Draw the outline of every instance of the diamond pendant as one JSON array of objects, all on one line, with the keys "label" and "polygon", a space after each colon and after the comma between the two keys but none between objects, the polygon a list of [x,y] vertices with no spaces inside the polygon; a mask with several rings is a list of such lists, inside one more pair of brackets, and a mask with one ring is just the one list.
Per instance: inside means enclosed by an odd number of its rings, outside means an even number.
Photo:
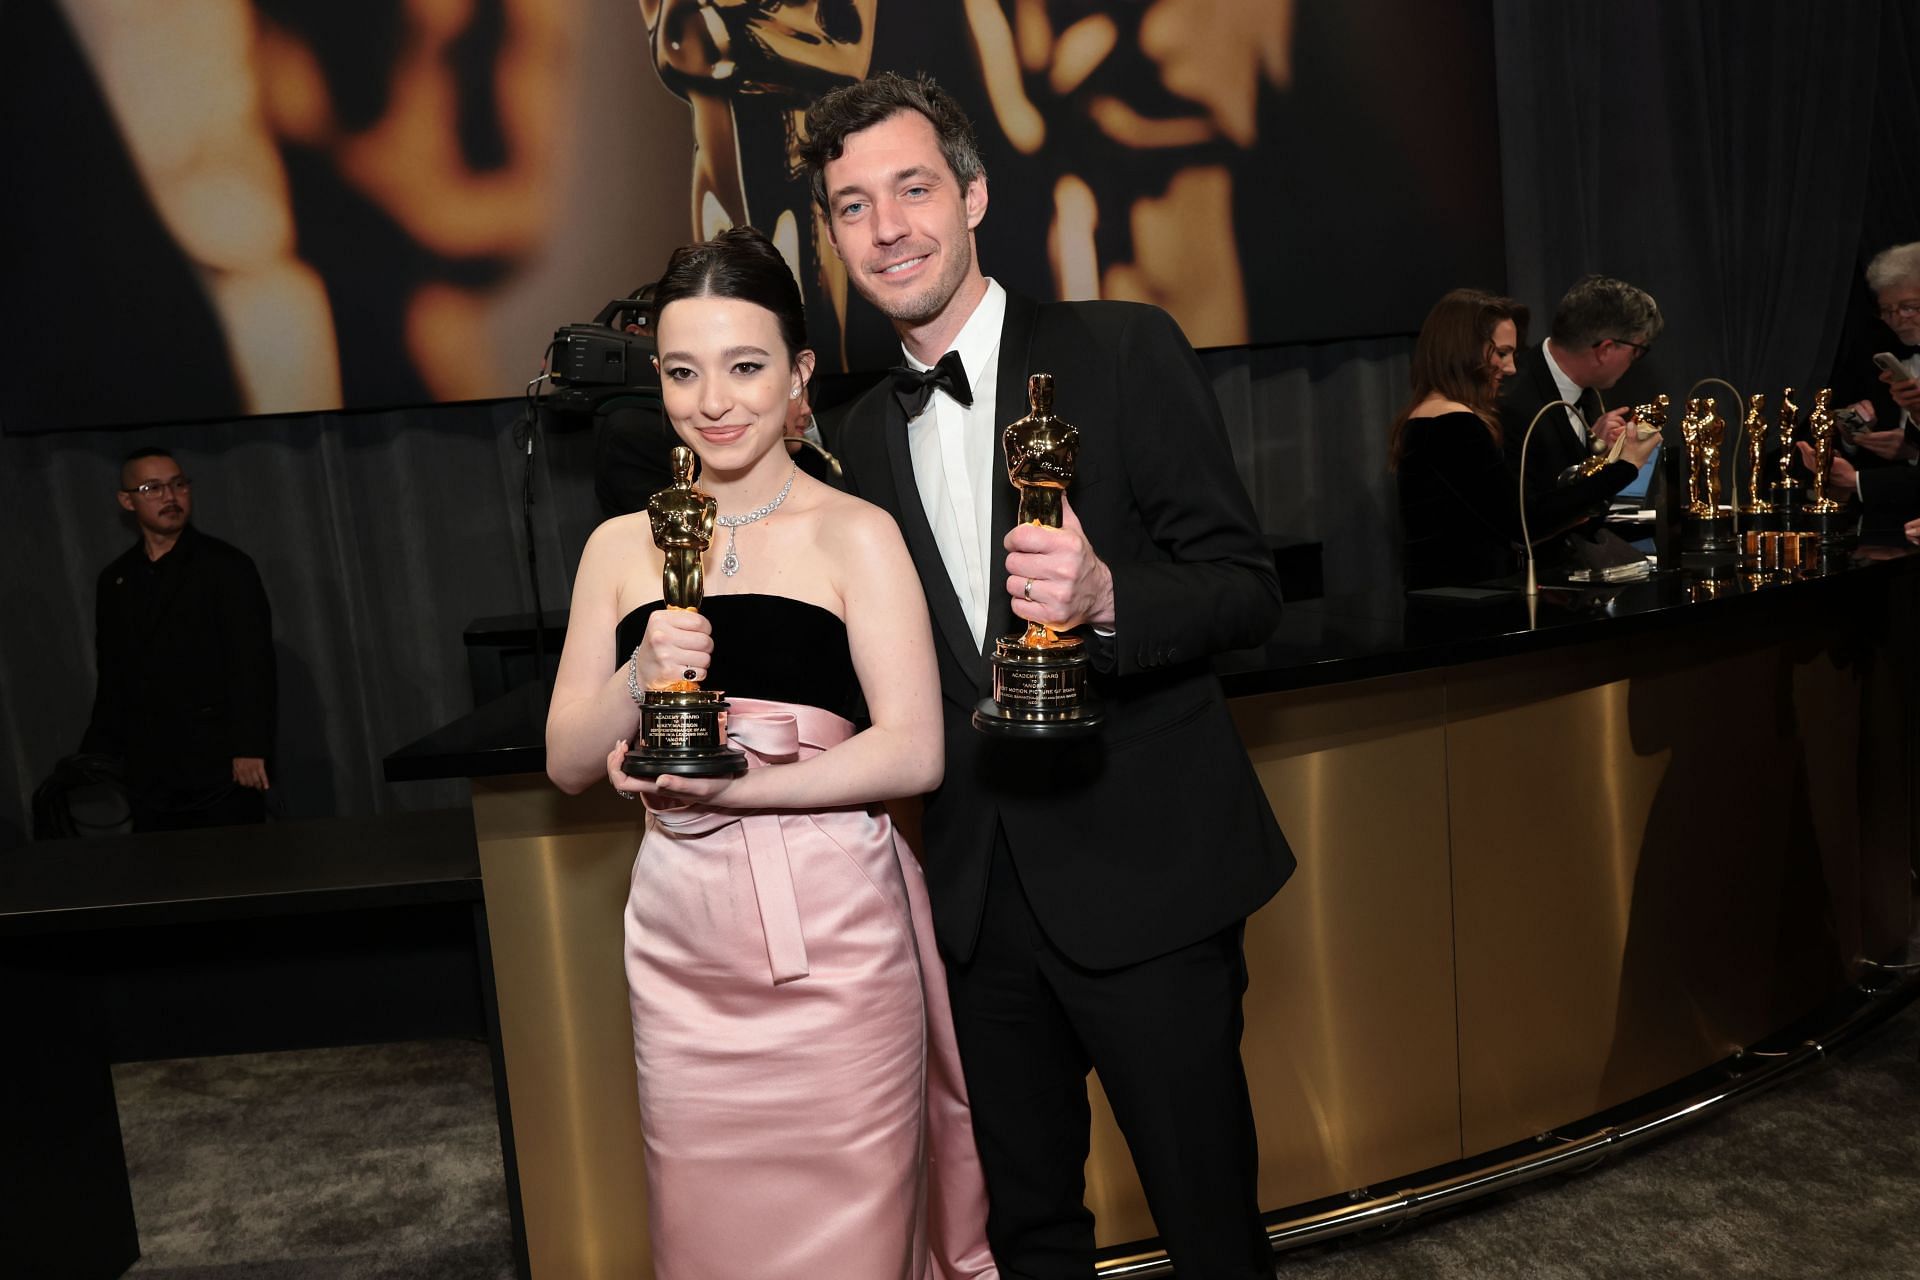
[{"label": "diamond pendant", "polygon": [[724,555],[721,567],[723,575],[730,577],[735,575],[739,568],[739,562],[737,556],[730,550]]}]

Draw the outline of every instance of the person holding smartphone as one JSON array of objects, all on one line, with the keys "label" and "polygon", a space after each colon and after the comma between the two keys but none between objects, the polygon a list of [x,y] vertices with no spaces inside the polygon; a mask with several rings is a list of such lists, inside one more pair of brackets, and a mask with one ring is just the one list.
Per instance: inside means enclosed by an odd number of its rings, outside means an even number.
[{"label": "person holding smartphone", "polygon": [[[1851,432],[1846,438],[1850,457],[1835,456],[1830,476],[1837,489],[1857,492],[1865,509],[1863,533],[1907,534],[1909,524],[1920,512],[1920,411],[1920,241],[1890,247],[1875,255],[1866,269],[1866,280],[1875,295],[1879,318],[1886,328],[1884,348],[1872,357],[1882,389],[1847,406],[1877,429]],[[1844,386],[1844,379],[1837,371],[1835,381]]]}]

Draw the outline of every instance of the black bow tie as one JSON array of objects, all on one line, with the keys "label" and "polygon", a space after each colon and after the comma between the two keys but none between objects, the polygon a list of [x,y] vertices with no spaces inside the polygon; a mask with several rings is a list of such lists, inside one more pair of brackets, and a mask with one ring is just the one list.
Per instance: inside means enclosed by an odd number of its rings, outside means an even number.
[{"label": "black bow tie", "polygon": [[934,366],[924,371],[905,366],[891,368],[894,385],[893,390],[909,421],[919,416],[929,403],[936,388],[943,389],[962,406],[971,406],[972,395],[961,358],[957,351],[947,351]]}]

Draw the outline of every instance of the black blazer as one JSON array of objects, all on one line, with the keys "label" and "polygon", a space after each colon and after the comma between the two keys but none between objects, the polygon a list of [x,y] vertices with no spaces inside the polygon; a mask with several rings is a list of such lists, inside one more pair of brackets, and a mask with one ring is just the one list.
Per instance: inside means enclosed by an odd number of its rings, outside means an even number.
[{"label": "black blazer", "polygon": [[[1511,472],[1518,478],[1521,447],[1527,428],[1544,405],[1561,398],[1542,345],[1524,348],[1517,358],[1515,375],[1502,385],[1499,405],[1503,442]],[[1562,471],[1585,460],[1589,450],[1561,410],[1541,420],[1527,449],[1527,487],[1530,503],[1552,488]],[[1590,423],[1597,418],[1601,403],[1597,394],[1590,389],[1582,392],[1580,410]],[[1611,492],[1598,495],[1601,501]]]},{"label": "black blazer", "polygon": [[[1026,414],[1029,372],[1055,375],[1055,413],[1080,429],[1080,453],[1068,497],[1114,580],[1117,634],[1104,639],[1085,629],[1108,719],[1093,737],[1067,744],[1026,744],[986,738],[969,725],[974,703],[992,690],[982,643],[1019,629],[996,572],[986,637],[972,636],[935,544],[914,479],[903,411],[884,381],[854,404],[836,435],[851,490],[895,515],[919,573],[931,612],[942,688],[946,754],[944,783],[926,799],[927,868],[938,936],[946,953],[964,961],[973,951],[996,829],[1003,829],[1026,895],[1051,941],[1078,964],[1109,969],[1169,952],[1242,920],[1280,888],[1294,865],[1209,665],[1213,654],[1264,643],[1277,624],[1281,602],[1274,567],[1231,456],[1220,411],[1197,358],[1172,319],[1156,308],[1120,303],[1039,304],[1010,293],[1000,345],[996,407],[1003,424]],[[1018,500],[996,440],[992,528],[1011,529]]]},{"label": "black blazer", "polygon": [[[1625,462],[1604,468],[1600,473],[1561,485],[1558,478],[1567,468],[1584,461],[1590,452],[1561,409],[1541,419],[1526,450],[1527,522],[1538,554],[1551,561],[1564,549],[1564,538],[1547,536],[1579,523],[1588,516],[1602,516],[1607,501],[1631,483],[1639,471]],[[1518,481],[1522,443],[1528,426],[1544,405],[1561,398],[1542,344],[1524,349],[1516,360],[1516,374],[1501,387],[1499,410],[1508,469]],[[1601,398],[1588,388],[1580,396],[1581,412],[1591,425],[1601,414]]]},{"label": "black blazer", "polygon": [[154,566],[139,543],[105,567],[98,579],[96,605],[97,690],[92,716],[81,749],[125,757],[131,785],[157,781],[189,786],[231,781],[233,758],[272,756],[275,703],[275,670],[269,604],[253,561],[231,544],[187,526],[173,549]]}]

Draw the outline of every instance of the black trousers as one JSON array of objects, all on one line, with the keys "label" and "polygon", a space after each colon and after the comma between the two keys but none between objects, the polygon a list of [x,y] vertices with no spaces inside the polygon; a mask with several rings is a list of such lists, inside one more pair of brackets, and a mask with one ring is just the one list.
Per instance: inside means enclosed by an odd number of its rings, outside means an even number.
[{"label": "black trousers", "polygon": [[1003,1280],[1088,1280],[1094,1269],[1093,1215],[1085,1208],[1084,1167],[1091,1137],[1086,1072],[1097,1069],[1142,1181],[1157,1228],[1182,1280],[1271,1280],[1274,1261],[1258,1216],[1256,1138],[1240,1050],[1246,972],[1240,924],[1172,953],[1121,969],[1098,971],[1076,966],[1052,945],[1034,918],[1002,835],[996,842],[979,942],[969,962],[947,966],[953,1010],[990,1202],[988,1237]]}]

